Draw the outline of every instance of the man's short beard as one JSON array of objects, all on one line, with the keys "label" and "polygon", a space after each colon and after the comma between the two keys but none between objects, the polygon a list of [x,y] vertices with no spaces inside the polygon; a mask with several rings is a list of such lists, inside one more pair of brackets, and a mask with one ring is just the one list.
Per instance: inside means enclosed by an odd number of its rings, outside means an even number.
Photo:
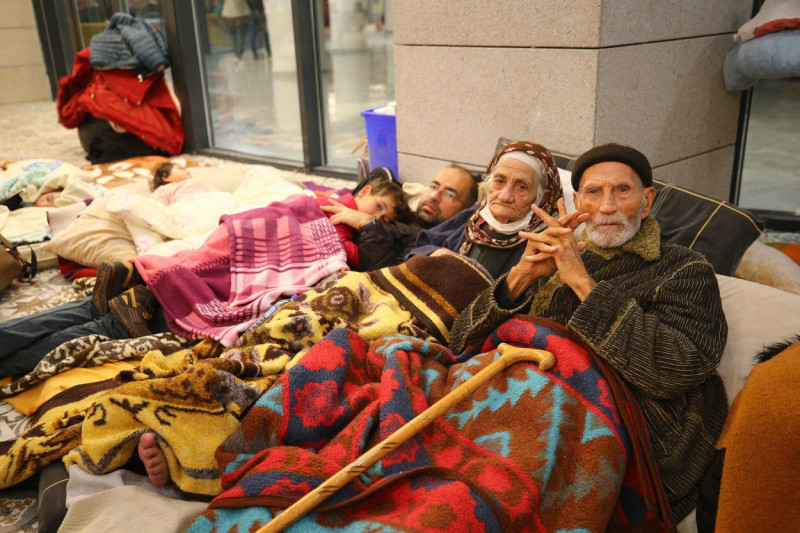
[{"label": "man's short beard", "polygon": [[[435,203],[428,201],[427,202],[423,201],[418,206],[417,211],[417,215],[420,219],[429,224],[436,225],[442,222],[441,217],[441,211]],[[429,213],[421,209],[423,206],[428,204],[431,204],[434,210],[434,213]],[[433,217],[429,219],[425,217]]]},{"label": "man's short beard", "polygon": [[[644,198],[637,212],[634,216],[629,219],[624,217],[621,213],[611,216],[596,214],[595,219],[586,221],[585,226],[587,238],[602,248],[612,248],[621,246],[629,241],[634,237],[641,227],[642,221],[642,215],[645,204]],[[620,224],[612,228],[597,229],[596,225],[609,223]]]}]

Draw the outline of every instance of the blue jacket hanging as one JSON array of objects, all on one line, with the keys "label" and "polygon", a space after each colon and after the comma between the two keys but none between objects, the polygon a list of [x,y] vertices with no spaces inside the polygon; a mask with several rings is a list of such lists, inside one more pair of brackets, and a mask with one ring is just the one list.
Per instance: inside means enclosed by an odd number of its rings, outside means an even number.
[{"label": "blue jacket hanging", "polygon": [[90,45],[90,60],[92,68],[99,70],[118,69],[128,69],[135,70],[143,76],[162,71],[169,66],[169,61],[166,43],[158,31],[150,23],[138,16],[122,12],[112,14],[105,30],[91,38]]}]

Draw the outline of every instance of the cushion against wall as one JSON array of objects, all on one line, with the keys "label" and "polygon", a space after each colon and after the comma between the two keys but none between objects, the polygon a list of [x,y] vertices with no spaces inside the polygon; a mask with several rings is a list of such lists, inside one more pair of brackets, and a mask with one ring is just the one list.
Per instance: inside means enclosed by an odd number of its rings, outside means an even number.
[{"label": "cushion against wall", "polygon": [[735,277],[767,285],[800,295],[800,266],[787,255],[775,248],[757,239],[746,251],[734,273]]},{"label": "cushion against wall", "polygon": [[717,273],[729,276],[733,275],[744,253],[760,235],[766,225],[754,215],[729,203],[711,198],[678,186],[655,180],[653,184],[657,192],[651,213],[658,221],[661,227],[662,239],[665,243],[682,245],[704,254]]},{"label": "cushion against wall", "polygon": [[785,341],[800,333],[800,296],[765,285],[718,274],[717,279],[719,284],[723,307],[729,329],[727,341],[718,370],[724,381],[729,404],[744,384],[747,377],[754,365],[754,358],[763,348],[772,344]]}]

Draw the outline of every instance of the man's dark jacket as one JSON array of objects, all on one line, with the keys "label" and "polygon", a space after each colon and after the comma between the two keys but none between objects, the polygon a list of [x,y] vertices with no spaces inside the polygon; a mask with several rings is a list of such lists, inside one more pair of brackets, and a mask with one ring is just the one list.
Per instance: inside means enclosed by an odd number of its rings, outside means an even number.
[{"label": "man's dark jacket", "polygon": [[367,224],[358,232],[357,241],[359,252],[359,270],[365,272],[399,264],[403,262],[407,253],[415,247],[417,235],[424,229],[431,227],[414,215],[414,221],[407,223],[396,221],[385,223],[378,222]]}]

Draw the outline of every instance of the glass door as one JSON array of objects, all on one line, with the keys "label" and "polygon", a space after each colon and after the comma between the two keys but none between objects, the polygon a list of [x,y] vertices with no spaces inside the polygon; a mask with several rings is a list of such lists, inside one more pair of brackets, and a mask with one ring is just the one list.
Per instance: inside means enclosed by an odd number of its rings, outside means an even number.
[{"label": "glass door", "polygon": [[104,30],[113,12],[128,12],[145,18],[161,32],[168,46],[172,68],[167,73],[181,104],[187,151],[258,161],[346,177],[355,175],[359,145],[366,135],[361,111],[386,105],[394,100],[393,54],[391,0],[80,0],[34,0],[48,63],[54,97],[60,77],[71,74],[74,55],[90,43],[92,36]]},{"label": "glass door", "polygon": [[[796,231],[800,230],[800,178],[797,147],[800,140],[800,81],[796,78],[765,78],[758,81],[742,95],[739,136],[737,140],[737,160],[731,192],[732,203],[752,210],[764,218],[769,229]],[[764,4],[763,0],[753,0],[753,17],[759,13]],[[753,59],[759,55],[752,52]]]},{"label": "glass door", "polygon": [[800,81],[795,79],[760,80],[752,91],[742,169],[739,202],[740,206],[759,210],[785,212],[800,216],[800,173],[798,169],[797,147],[800,142]]},{"label": "glass door", "polygon": [[[386,0],[318,0],[293,14],[292,4],[283,0],[205,0],[206,42],[203,47],[205,76],[212,132],[211,143],[215,148],[298,162],[311,161],[311,166],[353,171],[359,153],[357,148],[366,133],[361,111],[385,105],[394,100],[393,49],[391,26],[391,4]],[[295,50],[298,41],[302,49]]]},{"label": "glass door", "polygon": [[318,0],[319,9],[324,15],[324,23],[319,28],[319,39],[322,49],[321,79],[324,98],[325,145],[328,158],[328,165],[351,168],[360,150],[356,149],[365,134],[364,122],[360,111],[387,105],[395,100],[394,83],[393,42],[391,12],[391,0]]},{"label": "glass door", "polygon": [[206,0],[203,4],[203,12],[205,32],[201,32],[203,55],[202,59],[211,129],[210,142],[214,148],[299,163],[303,161],[303,150],[300,107],[291,3],[279,0]]}]

